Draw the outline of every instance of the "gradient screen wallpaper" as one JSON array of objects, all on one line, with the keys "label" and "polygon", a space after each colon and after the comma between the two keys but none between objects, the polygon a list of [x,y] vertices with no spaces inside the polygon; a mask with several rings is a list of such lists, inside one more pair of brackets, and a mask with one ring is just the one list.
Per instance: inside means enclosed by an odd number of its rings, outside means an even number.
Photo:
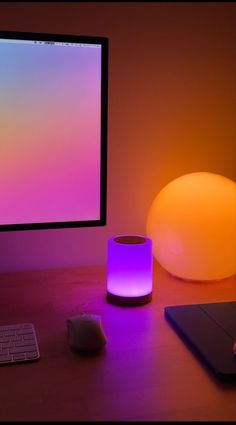
[{"label": "gradient screen wallpaper", "polygon": [[19,225],[38,223],[58,223],[81,223],[99,221],[101,217],[101,114],[102,48],[101,44],[81,42],[56,41],[21,39],[4,39],[1,34],[0,39],[0,187],[0,226]]}]

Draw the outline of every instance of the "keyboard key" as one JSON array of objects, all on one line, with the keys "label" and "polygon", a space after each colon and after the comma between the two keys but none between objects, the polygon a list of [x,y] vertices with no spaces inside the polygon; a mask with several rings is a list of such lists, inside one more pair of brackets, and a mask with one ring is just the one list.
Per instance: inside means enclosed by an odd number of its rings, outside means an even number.
[{"label": "keyboard key", "polygon": [[0,337],[0,342],[10,342],[10,338],[8,337],[9,338],[4,337]]},{"label": "keyboard key", "polygon": [[15,332],[8,332],[10,331],[4,333],[6,334],[3,336],[7,337],[10,337],[15,335]]},{"label": "keyboard key", "polygon": [[32,334],[33,333],[31,329],[20,329],[17,331],[17,335],[21,335]]},{"label": "keyboard key", "polygon": [[29,352],[26,354],[28,359],[33,359],[38,357],[38,355],[37,351],[31,351],[33,352]]},{"label": "keyboard key", "polygon": [[34,340],[21,340],[23,341],[15,342],[15,347],[22,347],[33,346],[31,345],[35,346],[35,344]]},{"label": "keyboard key", "polygon": [[34,339],[34,337],[35,339],[34,334],[26,334],[28,335],[23,335],[22,338],[23,340],[27,340]]},{"label": "keyboard key", "polygon": [[17,354],[16,354],[12,356],[14,358],[12,359],[16,361],[19,360],[25,360],[25,353],[19,354],[21,353]]},{"label": "keyboard key", "polygon": [[1,346],[2,350],[4,348],[10,348],[14,347],[14,343],[12,342],[8,342],[6,343],[2,343]]},{"label": "keyboard key", "polygon": [[1,355],[0,353],[0,364],[3,363],[12,361],[12,356],[8,355],[10,354],[6,355]]},{"label": "keyboard key", "polygon": [[5,355],[9,354],[9,350],[7,348],[3,348],[0,350],[0,354]]},{"label": "keyboard key", "polygon": [[19,347],[11,348],[10,350],[10,354],[22,353],[23,351],[27,350],[27,352],[34,351],[35,351],[35,347],[36,348],[34,344],[33,346],[23,347]]},{"label": "keyboard key", "polygon": [[[23,337],[21,336],[15,336],[10,338],[10,342],[15,342],[24,340],[23,339]],[[32,339],[34,339],[34,335],[33,335],[29,337]]]}]

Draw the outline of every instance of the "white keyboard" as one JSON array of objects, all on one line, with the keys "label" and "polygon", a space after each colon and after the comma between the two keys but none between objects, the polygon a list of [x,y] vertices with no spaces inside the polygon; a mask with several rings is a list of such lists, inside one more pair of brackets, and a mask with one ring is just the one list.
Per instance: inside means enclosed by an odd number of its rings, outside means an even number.
[{"label": "white keyboard", "polygon": [[12,325],[0,326],[0,365],[19,363],[20,362],[33,361],[39,359],[40,356],[38,344],[36,335],[34,325],[30,323],[23,324],[18,324]]}]

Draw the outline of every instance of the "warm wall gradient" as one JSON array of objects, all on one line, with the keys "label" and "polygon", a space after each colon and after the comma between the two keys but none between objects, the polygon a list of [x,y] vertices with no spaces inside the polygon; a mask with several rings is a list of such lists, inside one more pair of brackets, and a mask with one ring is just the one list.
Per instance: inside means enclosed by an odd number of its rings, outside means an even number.
[{"label": "warm wall gradient", "polygon": [[76,229],[6,233],[0,235],[0,270],[8,270],[76,266],[82,264],[97,264],[106,262],[107,240],[111,235],[123,233],[141,234],[146,232],[146,219],[148,210],[158,191],[173,179],[187,173],[198,171],[214,172],[236,180],[236,78],[236,25],[236,4],[230,3],[85,3],[33,3],[0,3],[0,28],[7,30],[58,32],[76,34],[109,36],[110,46],[109,71],[108,184],[108,222],[106,228],[86,229]]}]

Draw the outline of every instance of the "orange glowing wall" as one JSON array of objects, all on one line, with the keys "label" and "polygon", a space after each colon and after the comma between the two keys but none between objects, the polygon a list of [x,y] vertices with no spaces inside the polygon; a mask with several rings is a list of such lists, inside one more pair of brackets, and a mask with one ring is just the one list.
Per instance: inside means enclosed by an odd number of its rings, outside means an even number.
[{"label": "orange glowing wall", "polygon": [[1,255],[0,270],[10,270],[106,263],[107,238],[118,233],[133,233],[144,234],[146,230],[146,219],[149,206],[159,190],[171,180],[181,175],[196,171],[207,171],[220,174],[235,180],[236,174],[236,3],[134,3],[65,3],[6,3],[0,3],[0,29],[7,30],[39,31],[109,36],[110,46],[109,70],[108,185],[108,219],[106,228],[22,232],[0,234]]}]

